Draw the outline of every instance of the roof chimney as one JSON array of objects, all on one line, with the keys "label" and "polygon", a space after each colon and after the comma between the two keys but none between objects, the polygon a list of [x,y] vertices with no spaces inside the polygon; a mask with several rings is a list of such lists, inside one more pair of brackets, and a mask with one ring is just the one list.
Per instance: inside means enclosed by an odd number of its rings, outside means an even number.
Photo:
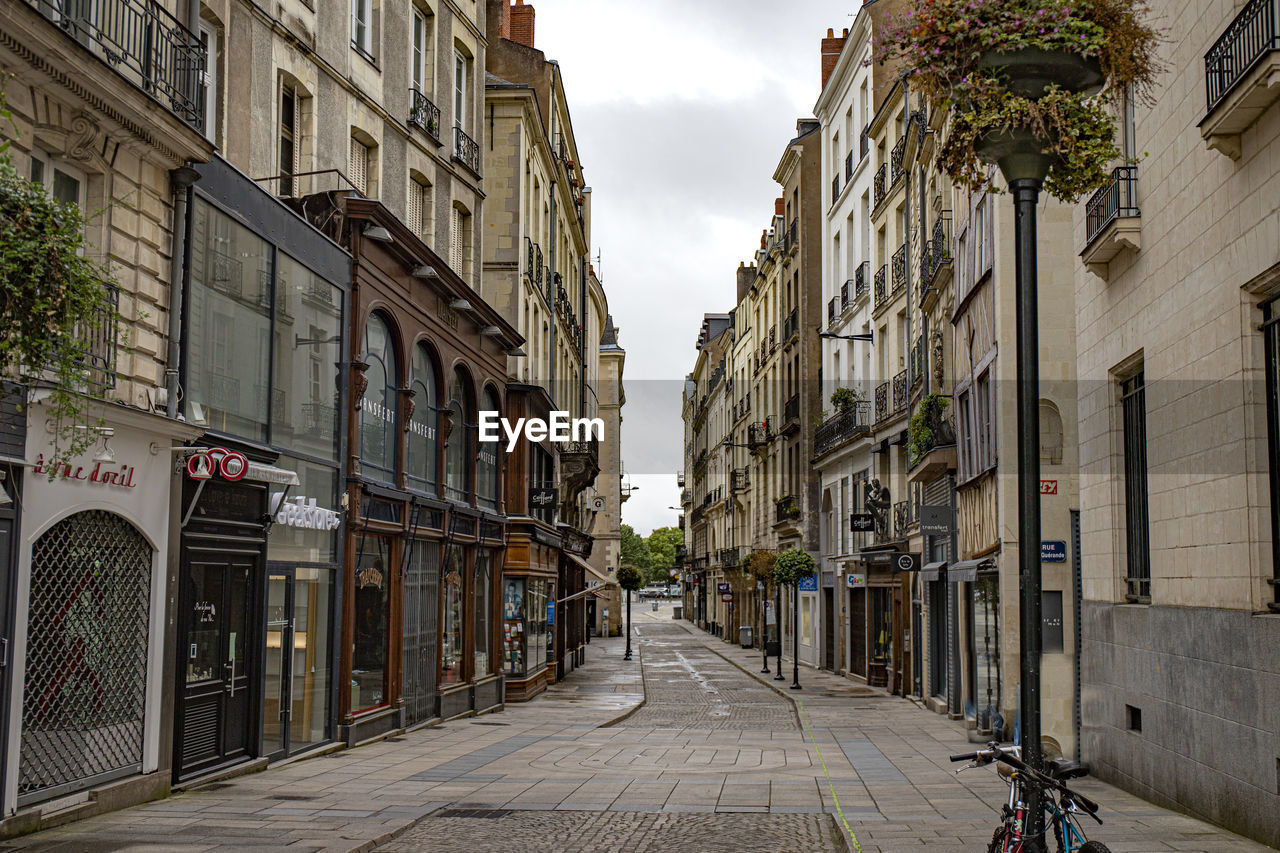
[{"label": "roof chimney", "polygon": [[824,89],[834,70],[848,34],[848,29],[843,30],[843,36],[835,37],[833,28],[828,28],[826,37],[821,40],[821,84]]},{"label": "roof chimney", "polygon": [[526,5],[523,0],[516,0],[510,11],[510,40],[517,42],[531,48],[535,47],[535,11],[532,5]]},{"label": "roof chimney", "polygon": [[775,216],[785,216],[785,202],[784,198],[780,197],[775,200]]}]

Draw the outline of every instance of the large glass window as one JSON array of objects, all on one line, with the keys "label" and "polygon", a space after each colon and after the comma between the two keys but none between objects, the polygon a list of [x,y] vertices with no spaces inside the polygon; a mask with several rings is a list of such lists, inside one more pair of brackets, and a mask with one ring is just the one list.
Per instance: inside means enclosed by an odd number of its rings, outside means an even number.
[{"label": "large glass window", "polygon": [[519,678],[524,676],[526,663],[525,632],[526,625],[525,580],[521,578],[505,578],[502,583],[503,591],[503,670],[509,676]]},{"label": "large glass window", "polygon": [[471,474],[471,449],[475,424],[474,410],[467,375],[457,367],[449,379],[449,406],[452,422],[446,453],[446,497],[469,503],[472,489]]},{"label": "large glass window", "polygon": [[413,413],[409,423],[407,468],[410,488],[434,494],[436,488],[438,459],[437,452],[438,403],[437,376],[434,359],[425,345],[419,344],[414,351],[412,367],[412,388],[415,392]]},{"label": "large glass window", "polygon": [[990,729],[992,716],[1000,706],[999,637],[998,618],[999,596],[997,578],[991,574],[969,585],[969,611],[968,615],[970,642],[969,656],[970,670],[970,698],[975,706],[979,728]]},{"label": "large glass window", "polygon": [[893,651],[893,632],[891,607],[892,601],[891,589],[881,587],[870,588],[870,607],[872,651],[871,662],[887,666],[891,663]]},{"label": "large glass window", "polygon": [[387,322],[379,314],[372,314],[367,324],[364,351],[368,368],[365,374],[368,384],[360,402],[360,455],[362,466],[369,469],[369,473],[389,481],[393,477],[396,459],[396,436],[395,427],[398,417],[398,405],[396,385],[399,370],[393,340]]},{"label": "large glass window", "polygon": [[341,361],[342,292],[289,256],[279,252],[277,261],[276,306],[272,440],[299,452],[330,460],[337,460],[339,365]]},{"label": "large glass window", "polygon": [[405,561],[403,620],[402,690],[407,724],[412,724],[429,718],[436,713],[439,614],[440,610],[440,542],[412,539],[407,546],[411,550]]},{"label": "large glass window", "polygon": [[362,534],[356,544],[355,579],[355,631],[353,647],[351,697],[350,708],[356,712],[387,704],[386,677],[386,663],[389,586],[391,581],[390,564],[390,542],[387,537],[371,534]]},{"label": "large glass window", "polygon": [[[477,490],[478,502],[480,506],[496,511],[498,502],[499,490],[501,445],[497,440],[490,442],[478,442],[477,475]],[[497,412],[501,411],[497,395],[491,388],[485,390],[483,410]]]},{"label": "large glass window", "polygon": [[463,611],[465,596],[463,569],[463,550],[456,546],[447,548],[443,584],[443,603],[442,648],[441,653],[442,669],[441,685],[459,683],[463,678]]},{"label": "large glass window", "polygon": [[280,486],[273,487],[270,500],[271,515],[274,520],[268,535],[268,560],[293,563],[336,563],[338,526],[340,522],[338,473],[335,469],[298,459],[281,457],[275,465],[297,472],[301,484],[286,491]]},{"label": "large glass window", "polygon": [[185,414],[189,422],[223,432],[262,441],[267,438],[270,361],[270,319],[272,272],[272,250],[269,244],[205,202],[197,201],[192,218],[191,263]]},{"label": "large glass window", "polygon": [[490,654],[492,626],[491,618],[493,551],[489,549],[482,549],[477,552],[474,571],[475,583],[473,599],[474,607],[474,676],[479,679],[490,672]]},{"label": "large glass window", "polygon": [[330,649],[331,600],[335,572],[329,569],[298,567],[294,574],[292,687],[290,693],[292,706],[289,720],[291,749],[325,740],[331,670]]}]

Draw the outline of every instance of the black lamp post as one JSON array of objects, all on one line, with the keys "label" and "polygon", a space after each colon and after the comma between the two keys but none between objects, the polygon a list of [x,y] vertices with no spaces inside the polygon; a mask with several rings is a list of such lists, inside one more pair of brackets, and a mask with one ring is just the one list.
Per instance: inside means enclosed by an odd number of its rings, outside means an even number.
[{"label": "black lamp post", "polygon": [[627,638],[624,660],[628,661],[632,660],[631,631],[631,590],[627,588],[626,592]]},{"label": "black lamp post", "polygon": [[761,674],[768,674],[771,672],[768,659],[767,604],[767,590],[761,580],[757,579],[760,605],[761,629],[762,669]]},{"label": "black lamp post", "polygon": [[799,581],[798,579],[792,584],[793,600],[793,683],[789,688],[793,690],[798,690],[802,689],[798,679],[798,667],[799,633],[798,629],[799,625]]},{"label": "black lamp post", "polygon": [[782,681],[785,680],[782,670],[782,639],[781,628],[782,630],[781,613],[782,600],[781,596],[782,584],[775,583],[775,609],[778,641],[777,649],[776,673],[774,680]]}]

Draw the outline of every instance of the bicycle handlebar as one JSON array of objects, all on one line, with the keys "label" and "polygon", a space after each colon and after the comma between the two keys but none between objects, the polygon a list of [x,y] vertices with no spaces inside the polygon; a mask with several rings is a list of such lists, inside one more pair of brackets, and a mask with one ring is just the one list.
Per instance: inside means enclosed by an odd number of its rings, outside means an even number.
[{"label": "bicycle handlebar", "polygon": [[951,762],[968,761],[978,761],[985,764],[994,761],[1003,762],[1024,774],[1025,781],[1043,789],[1053,789],[1068,795],[1092,817],[1101,822],[1097,816],[1099,805],[1086,797],[1068,788],[1060,781],[1024,763],[1017,754],[1019,747],[1001,747],[993,742],[987,749],[965,754],[950,755]]},{"label": "bicycle handlebar", "polygon": [[971,760],[975,760],[978,756],[978,752],[971,752],[973,753],[959,754],[954,754],[949,757],[950,762],[955,762]]}]

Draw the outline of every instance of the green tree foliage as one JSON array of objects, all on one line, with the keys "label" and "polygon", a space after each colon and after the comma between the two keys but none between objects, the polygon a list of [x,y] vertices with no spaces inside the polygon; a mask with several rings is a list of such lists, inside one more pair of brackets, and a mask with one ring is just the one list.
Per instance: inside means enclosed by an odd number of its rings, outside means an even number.
[{"label": "green tree foliage", "polygon": [[640,570],[642,574],[649,569],[651,562],[651,557],[648,544],[645,538],[638,535],[630,525],[625,524],[621,525],[621,564],[632,566]]},{"label": "green tree foliage", "polygon": [[646,582],[651,583],[669,583],[671,579],[669,571],[675,566],[676,547],[683,543],[683,532],[677,527],[662,527],[653,529],[646,541],[651,559],[651,564],[646,574]]},{"label": "green tree foliage", "polygon": [[777,584],[797,584],[800,580],[813,576],[815,569],[815,560],[806,551],[790,548],[778,554],[774,567],[774,579]]}]

